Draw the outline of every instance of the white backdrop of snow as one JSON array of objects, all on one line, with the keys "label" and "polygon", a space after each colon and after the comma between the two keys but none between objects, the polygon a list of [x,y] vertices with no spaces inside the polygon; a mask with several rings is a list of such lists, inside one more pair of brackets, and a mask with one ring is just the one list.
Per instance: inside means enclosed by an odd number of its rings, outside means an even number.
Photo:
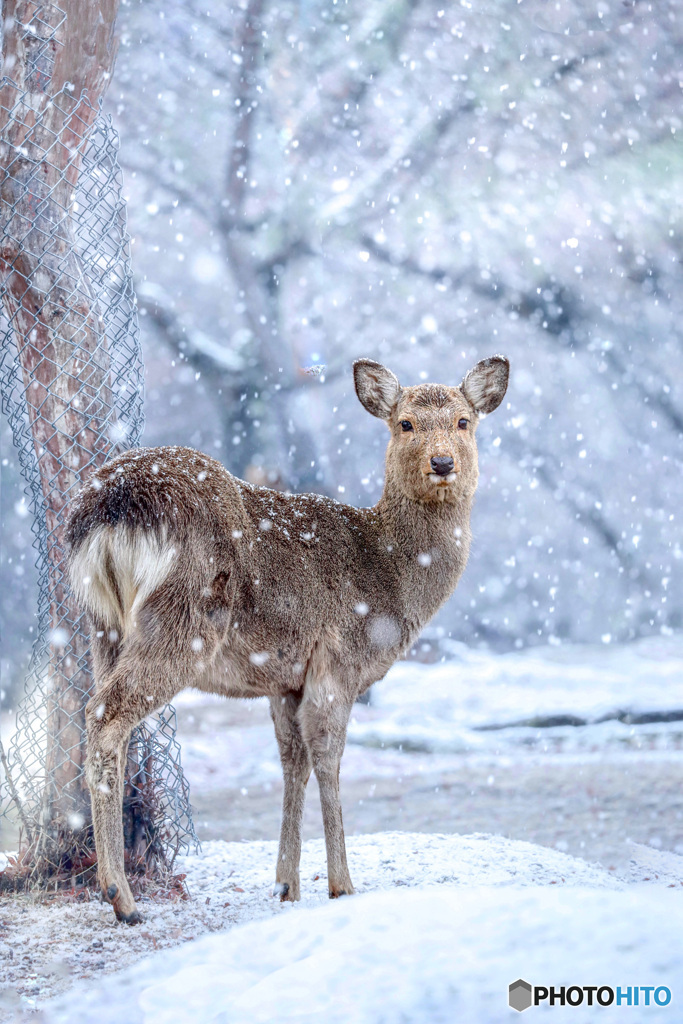
[{"label": "white backdrop of snow", "polygon": [[[371,721],[352,721],[348,735],[349,743],[392,746],[435,752],[476,751],[525,742],[539,730],[528,726],[513,728],[513,723],[539,716],[572,715],[592,722],[619,712],[683,711],[683,643],[679,637],[650,639],[629,645],[545,647],[500,656],[453,643],[453,659],[428,666],[407,660],[394,665],[385,679],[372,689],[372,706],[379,714]],[[617,742],[634,728],[614,719],[590,726],[590,741]],[[568,725],[542,730],[545,736],[555,735],[562,729],[566,738],[579,746],[589,733]],[[505,730],[477,731],[490,726],[507,726]]]},{"label": "white backdrop of snow", "polygon": [[[644,728],[613,719],[582,727],[566,726],[544,727],[514,726],[509,723],[544,715],[570,714],[592,722],[618,712],[683,711],[683,639],[661,637],[626,645],[542,647],[500,656],[454,643],[449,661],[426,665],[411,661],[397,662],[371,692],[371,706],[355,705],[351,718],[341,772],[344,778],[368,774],[369,748],[384,748],[381,760],[372,759],[372,774],[404,775],[418,766],[393,758],[391,748],[426,753],[435,771],[443,758],[464,753],[494,756],[513,747],[542,750],[549,741],[561,742],[564,751],[603,752],[635,745]],[[205,789],[225,786],[227,780],[247,786],[279,781],[281,770],[274,732],[267,712],[258,715],[255,701],[250,701],[253,723],[241,730],[231,730],[228,744],[224,733],[214,728],[182,738],[183,765],[193,785]],[[219,702],[223,699],[184,690],[175,703],[183,709]],[[647,725],[650,740],[660,732],[662,742],[683,730],[682,721]],[[657,756],[652,750],[640,756]],[[495,725],[503,728],[479,730]]]}]

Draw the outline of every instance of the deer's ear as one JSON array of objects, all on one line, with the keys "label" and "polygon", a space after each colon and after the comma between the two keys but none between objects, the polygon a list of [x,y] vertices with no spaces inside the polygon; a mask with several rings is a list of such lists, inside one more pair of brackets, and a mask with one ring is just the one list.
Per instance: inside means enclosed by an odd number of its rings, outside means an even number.
[{"label": "deer's ear", "polygon": [[507,390],[509,374],[509,361],[504,356],[495,355],[477,363],[466,375],[460,387],[465,397],[477,412],[484,413],[489,413],[495,410],[501,403]]},{"label": "deer's ear", "polygon": [[391,371],[375,361],[368,359],[362,359],[354,362],[353,367],[355,388],[358,398],[367,411],[379,418],[387,421],[399,397],[401,389],[398,379]]}]

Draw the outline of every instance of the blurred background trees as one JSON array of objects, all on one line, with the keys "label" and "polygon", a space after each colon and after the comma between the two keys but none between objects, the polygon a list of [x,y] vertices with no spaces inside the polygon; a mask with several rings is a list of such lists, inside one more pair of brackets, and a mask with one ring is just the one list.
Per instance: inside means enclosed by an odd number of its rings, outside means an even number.
[{"label": "blurred background trees", "polygon": [[[676,3],[470,0],[448,5],[417,0],[249,0],[233,5],[210,0],[131,0],[120,8],[120,55],[107,101],[120,129],[147,374],[147,444],[188,443],[220,458],[229,469],[258,483],[322,491],[349,503],[373,504],[381,492],[386,429],[365,414],[353,395],[350,362],[361,354],[384,361],[408,384],[430,379],[457,384],[474,360],[501,350],[513,363],[508,403],[479,429],[482,479],[474,517],[475,542],[466,578],[427,636],[422,656],[448,651],[448,637],[501,648],[572,641],[612,642],[682,627],[683,585],[680,572],[683,427],[681,316],[683,15]],[[3,423],[3,558],[0,577],[6,685],[19,676],[33,613],[30,536],[13,452]]]}]

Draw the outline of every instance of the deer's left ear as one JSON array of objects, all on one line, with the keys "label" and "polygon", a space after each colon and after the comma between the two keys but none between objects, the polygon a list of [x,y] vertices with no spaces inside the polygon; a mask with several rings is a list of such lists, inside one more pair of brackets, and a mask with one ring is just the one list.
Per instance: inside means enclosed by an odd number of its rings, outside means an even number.
[{"label": "deer's left ear", "polygon": [[505,356],[495,355],[477,363],[466,375],[459,387],[468,401],[478,413],[489,413],[495,410],[501,403],[507,390],[509,375],[509,362]]}]

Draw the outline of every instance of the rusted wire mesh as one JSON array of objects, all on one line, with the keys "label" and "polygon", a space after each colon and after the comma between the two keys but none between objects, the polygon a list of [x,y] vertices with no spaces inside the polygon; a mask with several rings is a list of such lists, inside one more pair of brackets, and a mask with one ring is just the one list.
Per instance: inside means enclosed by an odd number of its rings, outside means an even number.
[{"label": "rusted wire mesh", "polygon": [[[118,138],[110,120],[65,89],[36,103],[36,91],[49,76],[61,10],[48,4],[36,6],[35,21],[25,29],[34,44],[26,82],[34,92],[22,91],[8,78],[0,80],[2,182],[0,186],[0,258],[3,262],[0,367],[1,406],[10,423],[31,508],[39,587],[37,631],[23,699],[0,775],[0,813],[18,815],[25,838],[28,874],[36,879],[72,877],[93,863],[88,794],[84,776],[85,740],[84,707],[92,685],[86,623],[75,605],[67,584],[64,527],[69,503],[89,475],[108,458],[138,444],[143,424],[143,371],[120,169],[117,161]],[[174,707],[169,705],[135,729],[129,750],[124,819],[128,821],[127,844],[141,864],[149,853],[168,864],[178,850],[195,843],[187,783],[181,768]]]}]

